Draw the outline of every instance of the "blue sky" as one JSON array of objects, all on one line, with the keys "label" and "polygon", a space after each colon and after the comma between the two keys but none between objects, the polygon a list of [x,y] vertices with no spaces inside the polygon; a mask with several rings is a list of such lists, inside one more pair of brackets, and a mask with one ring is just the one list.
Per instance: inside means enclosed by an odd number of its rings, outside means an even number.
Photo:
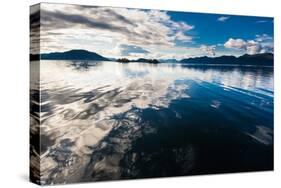
[{"label": "blue sky", "polygon": [[242,55],[246,53],[253,54],[269,52],[273,52],[273,19],[266,17],[258,17],[227,15],[196,13],[178,12],[155,10],[130,9],[126,8],[98,7],[58,4],[43,4],[41,6],[41,53],[45,52],[64,51],[72,49],[83,49],[95,52],[107,57],[113,57],[117,58],[124,57],[135,59],[144,57],[149,58],[166,59],[173,58],[178,59],[201,56]]},{"label": "blue sky", "polygon": [[[267,17],[242,16],[236,15],[209,14],[203,13],[196,13],[174,12],[167,12],[168,15],[170,15],[172,20],[177,21],[182,21],[195,26],[194,30],[188,32],[188,34],[193,36],[193,43],[191,44],[178,42],[177,44],[184,46],[199,46],[203,44],[209,46],[216,45],[216,49],[221,52],[221,54],[225,53],[231,55],[240,55],[244,53],[244,50],[226,48],[222,45],[231,38],[236,39],[243,39],[244,41],[251,40],[255,40],[259,37],[263,36],[268,38],[267,41],[273,48],[273,34],[274,30],[273,25],[273,18]],[[269,50],[270,53],[274,51]]]},{"label": "blue sky", "polygon": [[[195,29],[192,34],[199,37],[194,39],[199,43],[204,43],[209,45],[221,43],[225,42],[228,38],[234,38],[253,39],[257,35],[263,34],[267,34],[273,37],[273,19],[266,17],[258,17],[242,16],[211,14],[188,13],[172,12],[168,12],[168,15],[170,15],[172,20],[179,21],[183,21],[195,26]],[[217,20],[222,17],[226,17],[227,19],[223,21]]]}]

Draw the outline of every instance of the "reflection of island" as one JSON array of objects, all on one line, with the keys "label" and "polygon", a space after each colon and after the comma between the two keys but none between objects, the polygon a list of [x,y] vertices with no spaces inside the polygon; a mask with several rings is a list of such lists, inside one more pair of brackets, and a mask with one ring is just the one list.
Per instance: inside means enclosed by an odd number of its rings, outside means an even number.
[{"label": "reflection of island", "polygon": [[125,58],[114,59],[110,58],[104,57],[96,53],[85,50],[71,50],[64,52],[56,52],[43,54],[37,55],[39,54],[30,54],[30,59],[31,61],[40,59],[45,60],[80,60],[103,61],[116,61],[122,63],[138,62],[154,64],[163,63],[169,63],[192,64],[202,64],[225,65],[246,65],[269,66],[273,66],[274,57],[272,53],[264,53],[252,55],[246,54],[238,57],[232,56],[225,56],[227,55],[216,57],[209,57],[205,56],[201,57],[188,58],[180,60],[170,59],[159,59],[161,60],[153,59],[141,58],[132,60]]},{"label": "reflection of island", "polygon": [[115,60],[118,62],[124,63],[135,62],[139,62],[146,63],[157,64],[161,62],[155,59],[150,59],[140,58],[136,60],[130,60],[126,58],[122,58]]}]

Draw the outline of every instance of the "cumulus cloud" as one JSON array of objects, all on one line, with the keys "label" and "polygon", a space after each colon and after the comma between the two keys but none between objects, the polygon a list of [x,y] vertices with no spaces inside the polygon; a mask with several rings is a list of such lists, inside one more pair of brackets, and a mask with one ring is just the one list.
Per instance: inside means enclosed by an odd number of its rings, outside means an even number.
[{"label": "cumulus cloud", "polygon": [[[101,52],[106,56],[120,56],[125,53],[129,54],[138,53],[141,51],[133,52],[124,51],[124,45],[131,46],[131,50],[137,50],[141,49],[149,51],[155,46],[159,48],[164,47],[168,47],[172,48],[176,45],[176,41],[187,42],[192,42],[192,37],[187,33],[195,27],[186,23],[173,21],[165,11],[155,10],[148,10],[121,8],[101,7],[94,7],[74,5],[53,4],[41,4],[41,38],[40,36],[42,52],[59,51],[77,48],[81,48],[97,52]],[[138,48],[133,49],[132,45]]]},{"label": "cumulus cloud", "polygon": [[216,51],[216,46],[214,45],[209,46],[205,45],[201,45],[200,48],[203,52],[204,53],[210,56],[215,56],[216,54],[215,49]]},{"label": "cumulus cloud", "polygon": [[217,19],[217,20],[221,22],[224,22],[230,18],[229,16],[222,16]]},{"label": "cumulus cloud", "polygon": [[269,34],[263,34],[259,35],[256,35],[256,39],[255,40],[260,43],[262,47],[261,52],[261,53],[265,53],[268,52],[273,53],[274,49],[273,41],[273,37],[268,35]]},{"label": "cumulus cloud", "polygon": [[241,49],[245,49],[246,45],[246,42],[242,39],[235,39],[231,38],[223,45],[227,48]]},{"label": "cumulus cloud", "polygon": [[250,54],[255,54],[260,53],[262,49],[261,45],[257,42],[253,40],[249,40],[247,43],[246,48],[247,53]]},{"label": "cumulus cloud", "polygon": [[261,53],[273,53],[274,52],[274,48],[272,43],[271,45],[267,45],[263,46],[260,52]]},{"label": "cumulus cloud", "polygon": [[248,54],[255,54],[260,53],[273,52],[273,44],[272,37],[269,36],[265,34],[261,35],[257,35],[255,40],[248,40],[246,41],[242,39],[235,39],[231,38],[227,41],[225,42],[224,47],[226,48],[240,50],[245,52]]}]

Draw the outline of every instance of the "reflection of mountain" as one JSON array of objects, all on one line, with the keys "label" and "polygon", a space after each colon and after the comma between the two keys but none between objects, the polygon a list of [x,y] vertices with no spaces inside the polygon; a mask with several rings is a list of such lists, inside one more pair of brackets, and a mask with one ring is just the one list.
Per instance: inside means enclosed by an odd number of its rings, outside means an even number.
[{"label": "reflection of mountain", "polygon": [[71,51],[62,52],[58,52],[43,54],[42,53],[40,57],[41,59],[52,60],[87,60],[104,61],[108,61],[110,60],[96,53],[85,50],[69,50]]},{"label": "reflection of mountain", "polygon": [[199,57],[184,59],[180,61],[181,63],[190,64],[228,64],[247,65],[264,65],[273,66],[273,54],[271,53],[262,53],[264,54],[260,54],[250,55],[246,54],[239,57],[231,56],[210,57],[205,56],[203,57]]}]

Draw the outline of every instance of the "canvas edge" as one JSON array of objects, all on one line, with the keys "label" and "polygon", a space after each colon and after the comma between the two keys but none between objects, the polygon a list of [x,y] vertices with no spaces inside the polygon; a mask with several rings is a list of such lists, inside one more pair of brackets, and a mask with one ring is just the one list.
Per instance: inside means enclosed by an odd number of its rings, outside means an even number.
[{"label": "canvas edge", "polygon": [[29,17],[30,51],[29,57],[30,65],[30,86],[29,90],[30,94],[29,93],[30,100],[29,98],[30,104],[30,123],[29,146],[29,156],[30,154],[29,161],[29,181],[38,185],[42,185],[40,171],[40,152],[41,148],[40,137],[40,86],[40,63],[37,62],[40,61],[40,8],[41,4],[40,3],[29,6]]}]

